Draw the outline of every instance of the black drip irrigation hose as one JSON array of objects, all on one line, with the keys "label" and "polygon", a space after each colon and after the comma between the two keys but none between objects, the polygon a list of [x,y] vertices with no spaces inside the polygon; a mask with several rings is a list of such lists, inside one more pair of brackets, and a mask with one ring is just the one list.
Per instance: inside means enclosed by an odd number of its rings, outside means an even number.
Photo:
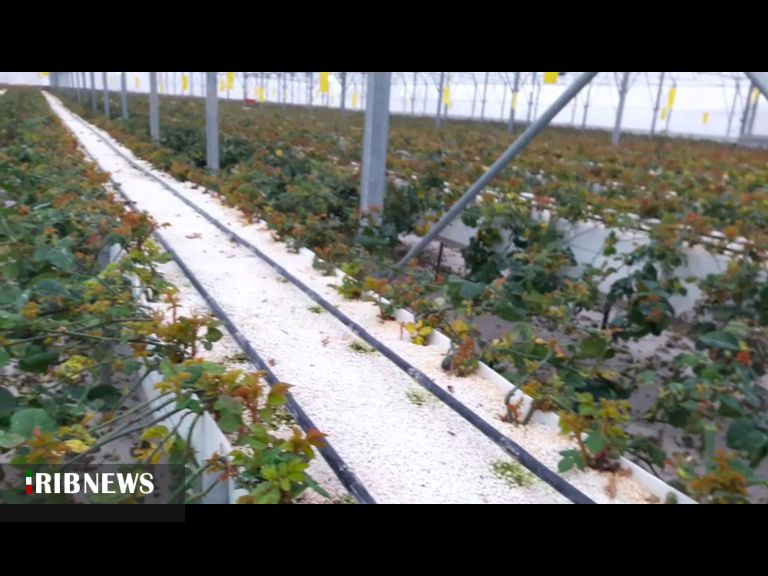
[{"label": "black drip irrigation hose", "polygon": [[159,178],[127,157],[118,150],[105,138],[97,133],[86,121],[70,111],[70,113],[112,150],[132,166],[161,185],[176,197],[198,213],[232,240],[246,248],[331,314],[351,331],[409,375],[415,381],[456,412],[516,460],[533,474],[553,488],[574,504],[595,504],[597,503],[548,468],[520,446],[483,419],[420,371],[387,347],[331,304],[246,240],[207,213]]},{"label": "black drip irrigation hose", "polygon": [[[204,299],[217,318],[221,320],[232,337],[257,369],[266,373],[266,378],[270,387],[280,382],[268,366],[253,348],[248,340],[244,338],[235,325],[182,260],[158,232],[154,232],[154,237],[165,251],[169,253],[191,283]],[[375,500],[327,440],[323,440],[325,445],[318,450],[336,475],[346,490],[361,504],[376,504]],[[295,399],[290,393],[286,393],[286,408],[294,419],[305,432],[317,428]],[[110,182],[115,190],[123,197],[130,206],[135,205],[121,189],[119,184],[109,177]],[[94,158],[86,151],[86,155],[90,157],[94,163],[98,165]]]}]

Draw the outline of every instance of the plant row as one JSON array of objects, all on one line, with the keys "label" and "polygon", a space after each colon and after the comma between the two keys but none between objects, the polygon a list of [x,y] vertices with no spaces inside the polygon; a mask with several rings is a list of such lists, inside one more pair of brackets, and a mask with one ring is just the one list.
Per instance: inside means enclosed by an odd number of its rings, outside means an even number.
[{"label": "plant row", "polygon": [[[180,316],[178,291],[158,274],[157,266],[170,259],[150,238],[158,226],[146,212],[129,211],[105,186],[109,178],[79,151],[75,138],[58,119],[38,90],[11,88],[0,100],[0,271],[0,458],[20,470],[42,465],[64,470],[87,463],[126,437],[138,438],[131,462],[116,462],[130,472],[137,464],[165,464],[181,470],[171,497],[198,504],[204,495],[194,489],[203,473],[236,478],[236,486],[248,490],[243,503],[290,503],[308,487],[323,492],[305,472],[323,435],[315,430],[307,437],[299,429],[287,442],[276,437],[275,411],[286,402],[287,383],[268,387],[261,372],[232,371],[199,357],[223,336],[211,316]],[[188,410],[195,424],[206,409],[213,414],[223,432],[237,435],[236,445],[252,448],[232,455],[215,455],[206,462],[195,462],[189,439],[162,424],[170,414]],[[0,478],[0,503],[71,503],[71,494],[26,495]],[[152,409],[150,399],[131,406],[129,402],[143,383],[138,376],[143,365],[165,377],[157,387],[162,404]],[[138,492],[128,499],[123,495],[93,495],[92,502],[121,501],[143,504],[147,498]],[[115,244],[121,247],[125,256],[105,266],[105,256]],[[165,303],[168,312],[154,310],[141,301]],[[131,376],[130,385],[121,389],[117,375]]]}]

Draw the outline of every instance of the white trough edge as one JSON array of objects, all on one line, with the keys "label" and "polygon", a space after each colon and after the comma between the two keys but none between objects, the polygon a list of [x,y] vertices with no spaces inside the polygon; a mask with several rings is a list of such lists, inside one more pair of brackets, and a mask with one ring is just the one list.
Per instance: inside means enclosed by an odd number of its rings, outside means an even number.
[{"label": "white trough edge", "polygon": [[[162,408],[158,408],[171,397],[169,393],[163,394],[154,387],[165,379],[157,370],[149,371],[148,362],[140,359],[141,365],[138,375],[142,380],[142,391],[157,417],[168,414],[166,418],[157,425],[163,425],[170,431],[178,425],[177,434],[185,441],[189,436],[191,448],[195,451],[195,459],[200,467],[205,465],[205,460],[210,459],[214,453],[227,458],[233,451],[231,444],[218,426],[212,415],[206,410],[198,417],[190,436],[190,429],[196,418],[195,414],[187,409],[171,414],[175,405],[170,404]],[[221,482],[218,474],[203,473],[202,478],[202,491],[207,490],[212,484],[219,483],[202,500],[202,504],[236,504],[239,497],[249,494],[247,490],[235,488],[234,478],[227,477],[225,481]],[[140,290],[138,279],[134,277],[130,279],[132,283],[132,293],[135,300],[142,305],[148,306],[146,299]],[[109,263],[117,263],[126,252],[116,243],[109,248]]]},{"label": "white trough edge", "polygon": [[[653,495],[664,501],[670,492],[676,497],[677,503],[684,504],[699,504],[695,500],[669,485],[654,475],[624,457],[620,457],[619,462],[621,468],[631,470],[634,478]],[[505,395],[515,388],[510,382],[483,362],[479,362],[478,374],[496,386]],[[530,422],[535,422],[559,431],[559,416],[554,413],[548,413],[536,411]],[[428,339],[427,345],[437,346],[440,350],[446,353],[450,350],[451,342],[450,338],[434,328]],[[395,313],[396,321],[408,323],[416,321],[414,315],[409,311],[398,308]],[[530,406],[532,399],[518,389],[511,399],[523,399],[524,412]],[[315,253],[308,249],[302,247],[299,252],[301,256],[311,259],[317,258]],[[381,298],[371,292],[366,292],[365,295],[389,304],[387,299]],[[339,269],[335,268],[336,276],[344,279],[347,275]],[[266,222],[259,220],[258,224],[266,227]]]}]

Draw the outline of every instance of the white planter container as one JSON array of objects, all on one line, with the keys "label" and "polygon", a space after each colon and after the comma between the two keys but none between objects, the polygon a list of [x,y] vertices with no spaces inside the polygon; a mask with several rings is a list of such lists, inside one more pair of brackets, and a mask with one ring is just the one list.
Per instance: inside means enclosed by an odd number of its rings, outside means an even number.
[{"label": "white planter container", "polygon": [[[143,378],[141,387],[145,397],[154,411],[153,414],[159,417],[167,414],[167,418],[157,424],[164,426],[170,430],[178,425],[177,432],[182,439],[190,438],[190,448],[194,450],[196,463],[201,466],[215,454],[226,457],[232,452],[232,446],[211,415],[206,410],[199,419],[189,410],[184,410],[171,414],[174,410],[173,403],[159,409],[170,397],[169,393],[164,395],[154,387],[165,379],[155,370],[149,371],[146,361],[139,371],[139,378]],[[219,481],[219,474],[211,474],[203,473],[202,478],[202,491],[206,490],[213,484],[217,484],[202,500],[202,504],[235,504],[238,498],[247,494],[247,490],[235,488],[234,479],[228,478],[224,481]],[[125,253],[119,245],[114,245],[109,248],[109,263],[117,262]],[[134,299],[142,305],[148,305],[139,288],[137,279],[132,278],[133,287],[132,291]]]}]

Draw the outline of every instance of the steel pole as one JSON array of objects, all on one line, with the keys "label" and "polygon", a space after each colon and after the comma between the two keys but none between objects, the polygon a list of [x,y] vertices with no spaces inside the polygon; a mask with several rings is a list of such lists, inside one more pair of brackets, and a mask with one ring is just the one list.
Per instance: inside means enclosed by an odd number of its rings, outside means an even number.
[{"label": "steel pole", "polygon": [[103,92],[104,110],[106,118],[110,118],[110,108],[108,88],[108,81],[107,72],[102,72]]},{"label": "steel pole", "polygon": [[621,131],[621,124],[623,116],[628,89],[630,72],[624,72],[620,89],[619,98],[619,102],[616,115],[615,123],[612,135],[612,143],[615,147],[619,143]]},{"label": "steel pole", "polygon": [[737,79],[732,103],[730,111],[729,111],[727,127],[726,138],[729,138],[731,133],[733,117],[734,117],[736,107],[737,99],[740,93],[740,80]]},{"label": "steel pole", "polygon": [[768,74],[765,72],[744,72],[750,80],[760,91],[765,98],[768,99]]},{"label": "steel pole", "polygon": [[441,71],[440,76],[437,101],[436,122],[436,127],[438,128],[440,127],[441,113],[442,95],[443,91],[444,77],[445,73]]},{"label": "steel pole", "polygon": [[217,90],[218,72],[206,72],[207,76],[206,110],[206,134],[207,168],[212,171],[218,171],[220,167],[219,160],[219,134],[218,111],[218,94]]},{"label": "steel pole", "polygon": [[599,72],[586,72],[581,74],[543,114],[533,122],[526,129],[490,168],[487,172],[476,181],[470,188],[417,244],[395,265],[395,269],[401,268],[420,253],[469,205],[488,183],[492,181],[536,136]]},{"label": "steel pole", "polygon": [[362,212],[368,212],[373,209],[377,209],[376,219],[379,223],[384,204],[386,189],[386,168],[389,121],[389,111],[391,80],[391,72],[370,72],[368,76],[368,100],[365,113],[362,158],[361,179],[360,208]]},{"label": "steel pole", "polygon": [[657,119],[659,111],[663,88],[664,79],[666,73],[662,72],[660,77],[660,81],[659,86],[657,92],[653,115],[650,131],[650,136],[653,137],[654,136]]},{"label": "steel pole", "polygon": [[159,108],[158,83],[157,72],[149,72],[150,89],[149,96],[150,120],[150,131],[152,139],[155,144],[159,143],[160,137]]},{"label": "steel pole", "polygon": [[489,77],[489,72],[486,72],[484,80],[483,97],[482,95],[481,112],[480,119],[483,120],[485,115],[485,110],[487,98],[487,92]]}]

